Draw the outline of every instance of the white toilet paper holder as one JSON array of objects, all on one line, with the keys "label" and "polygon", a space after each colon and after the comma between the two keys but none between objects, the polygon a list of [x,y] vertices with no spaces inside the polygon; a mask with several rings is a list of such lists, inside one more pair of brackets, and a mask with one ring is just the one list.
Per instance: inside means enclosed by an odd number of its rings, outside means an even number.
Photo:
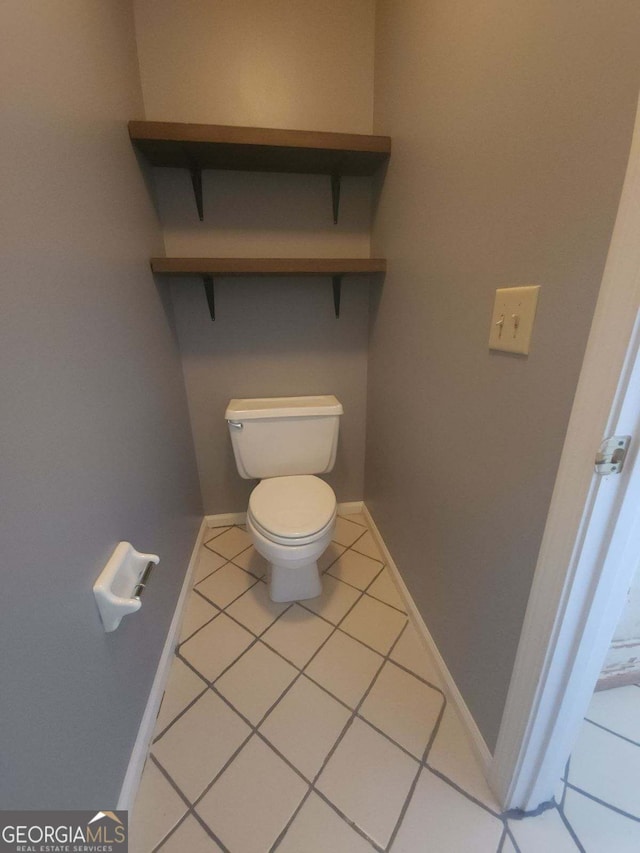
[{"label": "white toilet paper holder", "polygon": [[123,541],[118,544],[93,587],[94,594],[105,632],[111,632],[118,628],[123,616],[138,611],[142,605],[141,596],[154,566],[159,563],[159,555],[140,553],[128,542]]}]

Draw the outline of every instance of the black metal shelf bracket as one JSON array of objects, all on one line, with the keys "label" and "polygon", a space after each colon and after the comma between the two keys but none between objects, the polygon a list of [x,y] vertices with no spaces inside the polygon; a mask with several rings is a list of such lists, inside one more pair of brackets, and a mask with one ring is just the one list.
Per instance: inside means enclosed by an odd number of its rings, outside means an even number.
[{"label": "black metal shelf bracket", "polygon": [[341,289],[342,275],[334,275],[332,278],[333,296],[335,314],[336,320],[340,315]]},{"label": "black metal shelf bracket", "polygon": [[205,293],[210,314],[211,320],[215,322],[215,303],[214,280],[212,275],[202,275]]},{"label": "black metal shelf bracket", "polygon": [[200,167],[196,166],[191,168],[191,179],[200,221],[203,221],[203,199],[202,176],[202,171]]},{"label": "black metal shelf bracket", "polygon": [[331,177],[332,205],[333,211],[333,220],[334,224],[338,224],[341,182],[341,176],[337,174],[333,174]]}]

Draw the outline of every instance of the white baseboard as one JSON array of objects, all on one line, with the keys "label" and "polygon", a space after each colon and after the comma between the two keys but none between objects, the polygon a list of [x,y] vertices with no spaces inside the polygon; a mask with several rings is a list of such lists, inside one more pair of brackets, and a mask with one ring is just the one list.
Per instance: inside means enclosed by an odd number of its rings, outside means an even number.
[{"label": "white baseboard", "polygon": [[338,514],[343,516],[360,513],[363,511],[364,504],[363,501],[352,501],[348,502],[338,503],[337,508]]},{"label": "white baseboard", "polygon": [[197,562],[198,554],[206,527],[204,519],[200,527],[187,569],[184,580],[153,682],[117,803],[117,809],[132,811],[151,741],[160,704],[163,696],[181,626],[184,608]]},{"label": "white baseboard", "polygon": [[[205,516],[205,522],[207,527],[212,528],[243,524],[246,522],[246,512],[239,512],[237,513],[225,513]],[[362,512],[364,505],[362,501],[352,501],[352,502],[337,503],[337,512],[341,515],[347,515]]]},{"label": "white baseboard", "polygon": [[204,520],[207,527],[212,528],[244,524],[246,520],[246,512],[240,512],[236,513],[227,513],[211,515],[207,515]]},{"label": "white baseboard", "polygon": [[423,619],[414,602],[385,543],[366,505],[362,509],[371,529],[372,534],[383,555],[384,559],[399,592],[407,608],[410,620],[422,639],[438,670],[445,686],[445,693],[456,711],[462,724],[467,732],[473,750],[483,769],[487,773],[491,762],[492,756],[481,733],[476,724]]}]

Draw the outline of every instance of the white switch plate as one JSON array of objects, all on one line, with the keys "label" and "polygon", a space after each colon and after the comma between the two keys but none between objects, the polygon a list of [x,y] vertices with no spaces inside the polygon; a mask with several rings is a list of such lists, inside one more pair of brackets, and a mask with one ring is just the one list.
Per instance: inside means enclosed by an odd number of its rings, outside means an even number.
[{"label": "white switch plate", "polygon": [[540,286],[523,286],[497,289],[491,323],[489,342],[489,349],[528,355],[529,351]]}]

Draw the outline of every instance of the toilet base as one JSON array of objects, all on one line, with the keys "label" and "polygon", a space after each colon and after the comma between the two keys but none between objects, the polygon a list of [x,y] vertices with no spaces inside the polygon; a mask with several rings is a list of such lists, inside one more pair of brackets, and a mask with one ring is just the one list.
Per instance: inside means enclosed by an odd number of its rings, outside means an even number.
[{"label": "toilet base", "polygon": [[317,560],[300,567],[293,567],[289,564],[283,564],[269,563],[269,595],[271,600],[278,603],[303,600],[318,597],[322,591],[322,587]]}]

